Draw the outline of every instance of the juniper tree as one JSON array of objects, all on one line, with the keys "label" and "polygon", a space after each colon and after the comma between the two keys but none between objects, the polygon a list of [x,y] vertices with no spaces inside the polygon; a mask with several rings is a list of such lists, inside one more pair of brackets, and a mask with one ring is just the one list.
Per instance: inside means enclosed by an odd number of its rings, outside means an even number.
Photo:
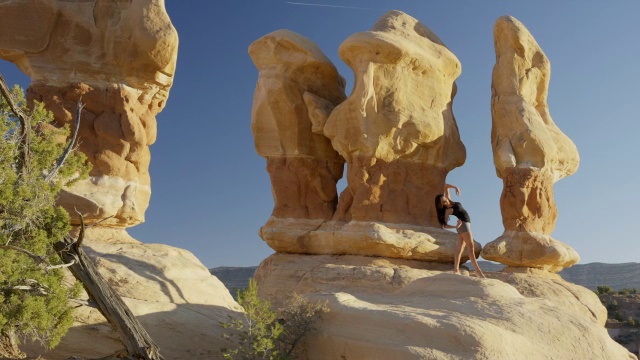
[{"label": "juniper tree", "polygon": [[72,151],[65,141],[70,132],[68,127],[59,128],[52,125],[53,117],[41,103],[28,107],[22,90],[16,86],[10,91],[0,75],[1,94],[0,101],[0,339],[4,344],[5,351],[17,351],[17,341],[24,339],[41,342],[46,347],[55,347],[73,322],[68,300],[79,288],[70,284],[64,284],[60,258],[53,248],[53,244],[63,238],[70,231],[70,216],[64,209],[56,205],[56,197],[62,187],[87,175],[89,170],[85,163],[84,155],[77,151]]}]

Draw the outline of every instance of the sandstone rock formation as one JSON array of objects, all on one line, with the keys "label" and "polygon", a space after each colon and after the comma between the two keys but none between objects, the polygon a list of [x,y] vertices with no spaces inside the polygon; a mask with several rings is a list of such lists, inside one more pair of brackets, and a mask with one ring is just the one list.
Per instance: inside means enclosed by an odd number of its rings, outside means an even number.
[{"label": "sandstone rock formation", "polygon": [[[160,348],[166,359],[211,359],[220,356],[219,349],[226,345],[221,337],[222,329],[217,322],[241,315],[241,309],[223,285],[188,251],[158,244],[143,244],[131,238],[123,228],[143,222],[150,196],[149,147],[156,139],[156,115],[164,108],[173,79],[176,62],[178,38],[161,0],[116,1],[110,0],[83,1],[33,0],[33,1],[0,1],[0,58],[13,62],[33,80],[27,92],[28,99],[41,101],[54,115],[58,125],[69,123],[78,101],[85,103],[79,135],[79,146],[93,166],[90,178],[64,191],[59,202],[69,210],[78,209],[89,223],[114,216],[86,232],[84,246],[101,273],[138,318]],[[23,349],[34,356],[41,354],[48,359],[66,359],[73,355],[88,358],[104,357],[124,348],[103,317],[94,307],[83,305],[76,309],[76,322],[57,348],[48,352],[34,344]]]},{"label": "sandstone rock formation", "polygon": [[323,131],[331,140],[334,147],[347,161],[347,176],[348,188],[342,193],[336,220],[372,221],[433,226],[438,225],[432,199],[443,190],[446,173],[463,164],[466,156],[452,111],[452,102],[456,90],[454,81],[461,72],[460,63],[435,34],[417,20],[399,11],[391,11],[383,16],[370,31],[355,34],[346,39],[339,49],[340,56],[354,71],[355,86],[352,94],[329,115]]},{"label": "sandstone rock formation", "polygon": [[[86,252],[94,260],[102,275],[123,299],[157,344],[166,359],[185,360],[218,358],[221,348],[227,345],[221,336],[224,330],[218,325],[219,321],[228,321],[228,316],[236,317],[241,316],[242,309],[221,282],[208,271],[193,254],[185,250],[159,244],[143,244],[127,235],[125,229],[107,229],[93,228],[87,230],[85,245]],[[47,351],[34,344],[22,350],[34,356],[41,354],[45,359],[58,360],[66,359],[73,355],[89,359],[103,357],[122,349],[117,333],[113,331],[102,315],[93,307],[82,305],[75,309],[75,324],[56,349]]]},{"label": "sandstone rock formation", "polygon": [[[328,113],[345,98],[344,91],[345,82],[331,62],[311,40],[288,30],[278,30],[253,42],[249,48],[249,53],[259,71],[259,75],[254,96],[252,114],[252,127],[257,153],[267,159],[267,169],[270,174],[275,205],[272,215],[279,218],[308,219],[329,219],[333,216],[338,198],[335,184],[342,177],[344,160],[331,146],[330,141],[315,126],[310,118],[310,112]],[[308,99],[314,99],[313,108],[307,106]]]},{"label": "sandstone rock formation", "polygon": [[550,72],[549,60],[524,25],[512,17],[506,16],[497,20],[494,29],[496,64],[493,71],[492,92],[492,144],[497,175],[505,181],[500,203],[505,230],[502,236],[485,246],[482,252],[484,258],[517,267],[533,267],[555,272],[578,262],[580,256],[570,247],[550,237],[555,225],[557,214],[553,192],[553,184],[560,179],[574,173],[578,169],[579,157],[575,144],[557,128],[550,115],[547,100]]},{"label": "sandstone rock formation", "polygon": [[150,195],[149,160],[149,147],[156,139],[156,116],[164,107],[172,82],[176,60],[178,39],[177,34],[166,13],[163,0],[146,0],[131,2],[104,0],[90,1],[37,0],[4,2],[0,3],[0,58],[13,62],[33,80],[27,92],[28,99],[42,101],[53,114],[59,125],[71,122],[76,103],[81,99],[86,106],[82,114],[79,144],[93,166],[90,179],[81,182],[63,192],[59,201],[70,210],[75,207],[86,215],[85,219],[90,222],[113,216],[105,225],[128,227],[143,222]]},{"label": "sandstone rock formation", "polygon": [[611,339],[605,330],[606,310],[592,291],[564,281],[559,276],[542,271],[525,274],[489,274],[490,280],[451,274],[445,265],[424,262],[353,256],[324,256],[275,254],[264,261],[255,273],[261,294],[277,302],[281,293],[297,292],[317,301],[327,301],[330,309],[319,325],[319,330],[308,337],[304,344],[307,359],[490,359],[494,360],[531,359],[638,359]]},{"label": "sandstone rock formation", "polygon": [[[447,172],[464,163],[466,155],[452,111],[452,103],[456,90],[454,81],[460,74],[461,64],[436,35],[413,17],[398,11],[391,11],[383,16],[369,31],[352,35],[340,46],[339,55],[354,71],[355,84],[352,94],[345,99],[337,95],[344,86],[331,63],[307,40],[289,32],[277,31],[254,42],[249,51],[260,71],[253,107],[253,130],[258,153],[266,157],[276,205],[272,216],[259,233],[275,251],[317,254],[354,254],[452,262],[457,236],[452,232],[440,231],[433,202],[435,195],[442,193]],[[314,163],[316,158],[347,160],[347,187],[342,193],[335,209],[335,178],[328,175],[341,173],[342,163],[334,160],[328,172],[304,170],[304,175],[290,176],[292,169],[308,169],[297,165],[290,159],[297,159],[296,154],[306,155],[299,162]],[[308,192],[301,190],[302,179],[309,183],[309,188],[323,189],[327,201],[320,216],[312,216],[310,209]],[[321,144],[322,152],[311,154],[304,145],[317,144],[309,140],[302,142],[303,135]],[[305,91],[311,78],[315,80],[313,91]],[[311,68],[317,58],[325,62]],[[295,56],[301,49],[306,49],[303,56]]]}]

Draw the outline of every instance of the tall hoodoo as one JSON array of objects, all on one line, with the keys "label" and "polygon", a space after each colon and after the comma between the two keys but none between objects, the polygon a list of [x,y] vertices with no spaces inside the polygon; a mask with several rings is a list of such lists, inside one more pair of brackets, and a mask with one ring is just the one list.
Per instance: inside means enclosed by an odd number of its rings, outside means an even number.
[{"label": "tall hoodoo", "polygon": [[164,107],[173,79],[176,61],[178,40],[177,34],[166,13],[163,0],[147,0],[131,2],[103,0],[80,2],[38,0],[34,2],[4,2],[0,4],[3,20],[0,24],[0,58],[12,61],[33,80],[27,91],[28,99],[44,102],[60,125],[71,122],[76,102],[81,98],[86,105],[82,115],[79,145],[93,165],[90,179],[78,183],[61,194],[60,202],[74,214],[74,207],[85,214],[85,219],[89,222],[114,216],[103,225],[129,227],[144,221],[144,214],[150,200],[150,179],[148,169],[150,158],[149,147],[156,139],[156,116]]},{"label": "tall hoodoo", "polygon": [[272,216],[281,219],[330,219],[333,215],[338,200],[336,183],[342,177],[344,160],[331,146],[330,142],[313,121],[318,117],[324,117],[345,98],[344,90],[345,82],[331,62],[311,40],[289,30],[278,30],[253,42],[249,48],[249,54],[259,71],[259,75],[254,95],[252,113],[252,130],[257,153],[267,159],[267,169],[270,175],[275,205]]},{"label": "tall hoodoo", "polygon": [[434,33],[416,19],[399,11],[390,11],[377,21],[370,31],[355,34],[346,39],[340,47],[339,55],[353,69],[355,82],[353,93],[332,112],[325,125],[324,132],[331,140],[333,145],[348,163],[348,187],[341,196],[337,220],[376,221],[405,224],[437,226],[432,200],[435,195],[442,192],[445,178],[448,172],[464,163],[466,155],[452,111],[452,102],[455,95],[455,80],[461,73],[461,64]]},{"label": "tall hoodoo", "polygon": [[505,182],[500,203],[505,232],[500,237],[485,246],[482,253],[484,258],[516,267],[534,267],[556,272],[577,262],[580,258],[574,249],[550,237],[555,226],[557,215],[552,185],[560,179],[575,173],[579,164],[579,156],[575,145],[555,124],[550,115],[547,102],[550,73],[550,62],[529,31],[516,18],[505,16],[497,20],[494,29],[494,39],[496,54],[496,64],[493,70],[492,93],[492,143],[496,173]]},{"label": "tall hoodoo", "polygon": [[[344,98],[344,82],[333,65],[311,41],[290,31],[279,30],[255,41],[248,50],[260,73],[253,102],[252,128],[258,153],[267,159],[275,203],[274,213],[259,233],[275,251],[314,254],[353,254],[440,261],[452,261],[457,238],[454,233],[441,230],[436,218],[433,202],[435,195],[442,192],[447,172],[464,163],[466,155],[452,111],[452,103],[456,90],[454,81],[461,73],[461,64],[435,34],[413,17],[399,11],[390,11],[377,21],[372,30],[355,34],[346,39],[339,49],[340,56],[354,71],[355,84],[352,93]],[[347,186],[337,202],[336,181],[341,177],[345,160],[347,164]]]}]

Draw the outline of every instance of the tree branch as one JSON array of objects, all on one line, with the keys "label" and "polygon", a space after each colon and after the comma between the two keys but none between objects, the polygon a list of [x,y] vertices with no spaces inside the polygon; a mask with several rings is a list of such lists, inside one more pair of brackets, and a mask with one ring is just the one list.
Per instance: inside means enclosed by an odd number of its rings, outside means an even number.
[{"label": "tree branch", "polygon": [[85,105],[81,102],[81,98],[77,104],[75,126],[74,131],[72,136],[66,149],[57,162],[57,163],[53,170],[52,169],[46,177],[44,181],[50,182],[57,173],[64,163],[64,162],[70,153],[77,138],[80,126],[81,112]]},{"label": "tree branch", "polygon": [[10,245],[0,245],[0,249],[11,250],[21,252],[29,256],[30,257],[39,265],[43,263],[47,263],[48,264],[46,260],[43,256],[40,256],[27,250],[16,246]]},{"label": "tree branch", "polygon": [[26,115],[14,101],[10,91],[3,76],[0,73],[0,91],[5,99],[11,110],[19,120],[20,124],[21,150],[20,151],[21,155],[20,174],[24,177],[28,177],[28,173],[30,168],[30,138],[31,130],[30,117]]}]

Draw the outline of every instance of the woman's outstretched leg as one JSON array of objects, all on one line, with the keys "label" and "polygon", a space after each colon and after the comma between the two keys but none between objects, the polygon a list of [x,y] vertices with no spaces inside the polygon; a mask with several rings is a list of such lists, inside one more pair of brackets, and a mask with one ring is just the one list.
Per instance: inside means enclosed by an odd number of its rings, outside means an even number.
[{"label": "woman's outstretched leg", "polygon": [[457,248],[454,257],[454,273],[456,274],[460,274],[460,272],[459,268],[461,256],[464,249],[464,241],[461,235],[458,236]]},{"label": "woman's outstretched leg", "polygon": [[471,232],[467,232],[460,235],[464,240],[467,246],[468,255],[471,262],[475,269],[475,273],[481,278],[485,278],[485,276],[478,264],[475,256],[474,245],[472,234]]}]

